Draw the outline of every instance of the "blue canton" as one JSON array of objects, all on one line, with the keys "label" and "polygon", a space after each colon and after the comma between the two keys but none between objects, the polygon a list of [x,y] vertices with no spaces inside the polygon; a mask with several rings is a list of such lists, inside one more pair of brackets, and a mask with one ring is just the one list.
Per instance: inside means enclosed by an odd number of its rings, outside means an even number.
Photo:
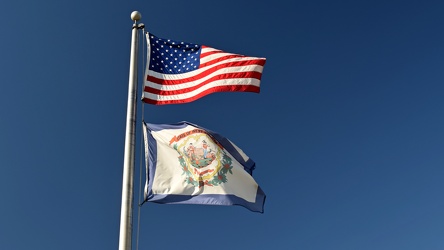
[{"label": "blue canton", "polygon": [[150,64],[149,69],[159,73],[168,74],[179,74],[189,72],[198,69],[200,64],[200,60],[201,46],[196,44],[184,42],[179,42],[168,39],[162,39],[151,34],[149,35],[151,52],[150,55]]}]

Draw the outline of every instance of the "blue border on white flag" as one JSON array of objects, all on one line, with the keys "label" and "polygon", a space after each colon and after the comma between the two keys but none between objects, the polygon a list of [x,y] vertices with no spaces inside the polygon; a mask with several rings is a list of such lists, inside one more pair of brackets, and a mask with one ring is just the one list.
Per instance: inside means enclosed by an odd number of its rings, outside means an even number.
[{"label": "blue border on white flag", "polygon": [[194,124],[185,121],[174,124],[157,124],[145,123],[144,130],[145,130],[148,142],[148,150],[146,150],[146,157],[148,162],[147,173],[147,188],[145,196],[145,201],[164,204],[192,204],[215,205],[224,205],[228,206],[233,205],[240,205],[254,212],[258,212],[263,213],[265,200],[266,196],[262,189],[258,185],[255,202],[249,202],[241,198],[234,195],[216,194],[186,195],[170,194],[153,194],[152,187],[156,170],[157,161],[157,142],[152,135],[150,131],[160,131],[166,129],[179,129],[190,125],[204,130],[217,141],[243,166],[245,171],[251,175],[253,170],[255,169],[255,162],[249,158],[246,162],[238,151],[228,139],[221,135],[215,132]]}]

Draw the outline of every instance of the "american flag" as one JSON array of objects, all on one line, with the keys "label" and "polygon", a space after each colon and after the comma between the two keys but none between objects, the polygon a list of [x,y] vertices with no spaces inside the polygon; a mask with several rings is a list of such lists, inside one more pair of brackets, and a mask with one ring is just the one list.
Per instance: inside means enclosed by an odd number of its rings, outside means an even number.
[{"label": "american flag", "polygon": [[148,49],[147,54],[148,61],[145,72],[145,76],[143,96],[143,102],[156,105],[187,103],[196,100],[206,95],[216,92],[233,92],[235,91],[260,93],[260,81],[266,58],[252,57],[225,52],[208,46],[185,42],[181,42],[159,38],[147,32],[146,36]]}]

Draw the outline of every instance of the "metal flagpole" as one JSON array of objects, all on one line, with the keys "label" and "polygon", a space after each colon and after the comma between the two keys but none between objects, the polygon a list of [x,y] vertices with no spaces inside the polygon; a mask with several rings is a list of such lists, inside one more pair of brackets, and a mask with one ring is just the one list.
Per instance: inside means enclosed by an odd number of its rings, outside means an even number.
[{"label": "metal flagpole", "polygon": [[131,14],[131,18],[134,22],[132,29],[132,35],[130,61],[129,74],[129,84],[127,110],[125,142],[124,159],[123,173],[122,194],[119,245],[119,250],[131,250],[132,234],[132,222],[133,200],[134,168],[135,150],[134,152],[135,144],[135,136],[136,114],[137,107],[136,103],[137,91],[137,70],[138,48],[138,29],[144,28],[144,24],[136,24],[141,18],[141,13],[137,11],[133,11]]}]

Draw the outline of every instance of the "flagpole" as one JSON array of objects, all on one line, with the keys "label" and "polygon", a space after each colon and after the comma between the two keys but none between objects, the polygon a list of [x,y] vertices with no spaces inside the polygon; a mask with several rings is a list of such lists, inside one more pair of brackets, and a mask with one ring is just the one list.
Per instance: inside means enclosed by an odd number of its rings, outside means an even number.
[{"label": "flagpole", "polygon": [[136,24],[141,18],[141,13],[137,11],[133,11],[131,14],[131,18],[134,22],[132,29],[132,35],[130,61],[129,74],[129,83],[127,109],[124,158],[123,175],[121,212],[120,223],[119,250],[131,250],[132,242],[132,225],[133,197],[134,176],[135,142],[135,133],[137,102],[136,104],[137,90],[137,70],[138,48],[138,29],[144,28],[144,24]]}]

